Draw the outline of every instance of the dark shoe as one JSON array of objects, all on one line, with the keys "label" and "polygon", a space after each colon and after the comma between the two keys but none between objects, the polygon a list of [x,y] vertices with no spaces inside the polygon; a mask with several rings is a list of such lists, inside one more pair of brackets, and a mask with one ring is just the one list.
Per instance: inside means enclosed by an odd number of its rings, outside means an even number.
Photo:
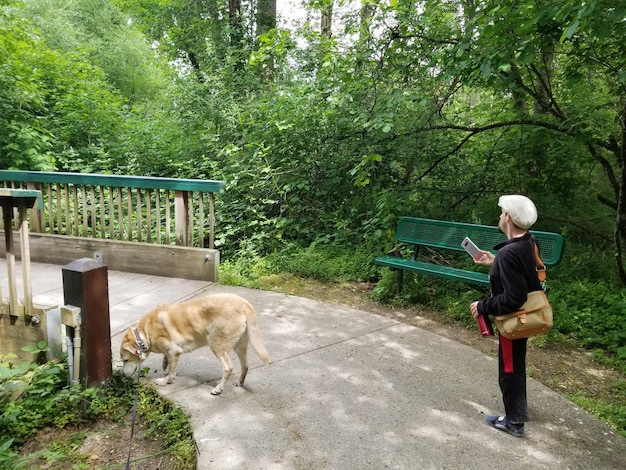
[{"label": "dark shoe", "polygon": [[491,426],[497,429],[504,431],[513,436],[518,437],[523,437],[524,433],[524,423],[516,424],[512,424],[506,416],[488,416],[486,422]]}]

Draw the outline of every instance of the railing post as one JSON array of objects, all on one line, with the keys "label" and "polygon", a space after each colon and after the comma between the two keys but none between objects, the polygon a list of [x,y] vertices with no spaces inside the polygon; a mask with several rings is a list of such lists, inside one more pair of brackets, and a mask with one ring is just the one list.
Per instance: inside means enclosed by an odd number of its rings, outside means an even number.
[{"label": "railing post", "polygon": [[80,307],[82,336],[80,359],[80,381],[88,386],[98,385],[109,379],[112,374],[112,360],[108,288],[108,271],[106,266],[90,258],[81,258],[70,263],[62,269],[63,279],[64,300],[65,304]]},{"label": "railing post", "polygon": [[[44,232],[43,214],[43,210],[39,207],[35,206],[30,209],[30,232]],[[42,184],[28,182],[26,187],[31,190],[37,190],[43,193],[43,189]]]},{"label": "railing post", "polygon": [[9,311],[10,315],[18,316],[18,302],[16,278],[16,272],[15,255],[13,251],[14,242],[13,241],[13,207],[10,205],[2,205],[5,234],[5,240],[9,290]]},{"label": "railing post", "polygon": [[210,204],[209,202],[209,243],[208,247],[211,249],[214,249],[214,233],[215,219],[214,194],[210,192],[209,197]]},{"label": "railing post", "polygon": [[31,279],[30,252],[27,216],[26,214],[28,207],[27,203],[22,202],[18,205],[19,219],[19,227],[21,254],[22,273],[23,283],[23,288],[25,315],[28,316],[33,316],[33,305]]},{"label": "railing post", "polygon": [[187,246],[188,242],[188,191],[175,191],[175,234],[176,244],[182,246]]}]

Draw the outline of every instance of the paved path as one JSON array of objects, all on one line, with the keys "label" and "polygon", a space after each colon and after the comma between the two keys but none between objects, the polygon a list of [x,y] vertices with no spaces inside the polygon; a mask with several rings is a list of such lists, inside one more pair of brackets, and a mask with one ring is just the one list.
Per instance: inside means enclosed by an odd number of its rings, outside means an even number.
[{"label": "paved path", "polygon": [[[178,302],[210,293],[235,292],[247,298],[256,308],[263,339],[272,359],[265,367],[251,350],[246,390],[228,384],[221,396],[215,397],[208,392],[221,376],[221,367],[208,348],[182,356],[176,383],[158,388],[163,395],[185,408],[190,415],[199,451],[199,470],[244,470],[481,469],[626,469],[626,439],[564,398],[535,381],[529,380],[531,422],[527,424],[527,436],[519,440],[485,425],[485,416],[502,412],[495,360],[473,349],[427,331],[362,311],[276,293],[222,286],[217,284],[109,271],[109,288],[113,353],[116,360],[122,333],[155,305],[166,302]],[[33,264],[33,290],[38,303],[62,304],[61,266]],[[161,356],[153,355],[144,364],[150,367],[149,380],[161,375]],[[6,285],[6,268],[0,263],[0,276]],[[233,356],[236,377],[239,365]]]}]

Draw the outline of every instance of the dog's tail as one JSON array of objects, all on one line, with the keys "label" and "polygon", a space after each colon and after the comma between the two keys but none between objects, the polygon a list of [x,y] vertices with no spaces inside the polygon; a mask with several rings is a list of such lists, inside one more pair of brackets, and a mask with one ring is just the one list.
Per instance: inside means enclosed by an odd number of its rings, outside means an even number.
[{"label": "dog's tail", "polygon": [[249,341],[256,353],[259,357],[265,364],[269,363],[269,355],[263,343],[260,332],[257,326],[256,321],[256,315],[253,307],[250,304],[250,308],[247,314],[247,320],[246,325]]}]

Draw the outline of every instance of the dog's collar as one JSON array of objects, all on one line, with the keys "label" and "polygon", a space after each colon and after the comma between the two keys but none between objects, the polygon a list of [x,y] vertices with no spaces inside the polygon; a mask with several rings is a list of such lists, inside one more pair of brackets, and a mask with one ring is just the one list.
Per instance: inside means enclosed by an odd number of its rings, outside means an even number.
[{"label": "dog's collar", "polygon": [[137,355],[141,357],[141,353],[146,352],[150,349],[149,348],[143,341],[141,337],[137,328],[133,328],[133,332],[135,336],[138,348],[137,351]]}]

